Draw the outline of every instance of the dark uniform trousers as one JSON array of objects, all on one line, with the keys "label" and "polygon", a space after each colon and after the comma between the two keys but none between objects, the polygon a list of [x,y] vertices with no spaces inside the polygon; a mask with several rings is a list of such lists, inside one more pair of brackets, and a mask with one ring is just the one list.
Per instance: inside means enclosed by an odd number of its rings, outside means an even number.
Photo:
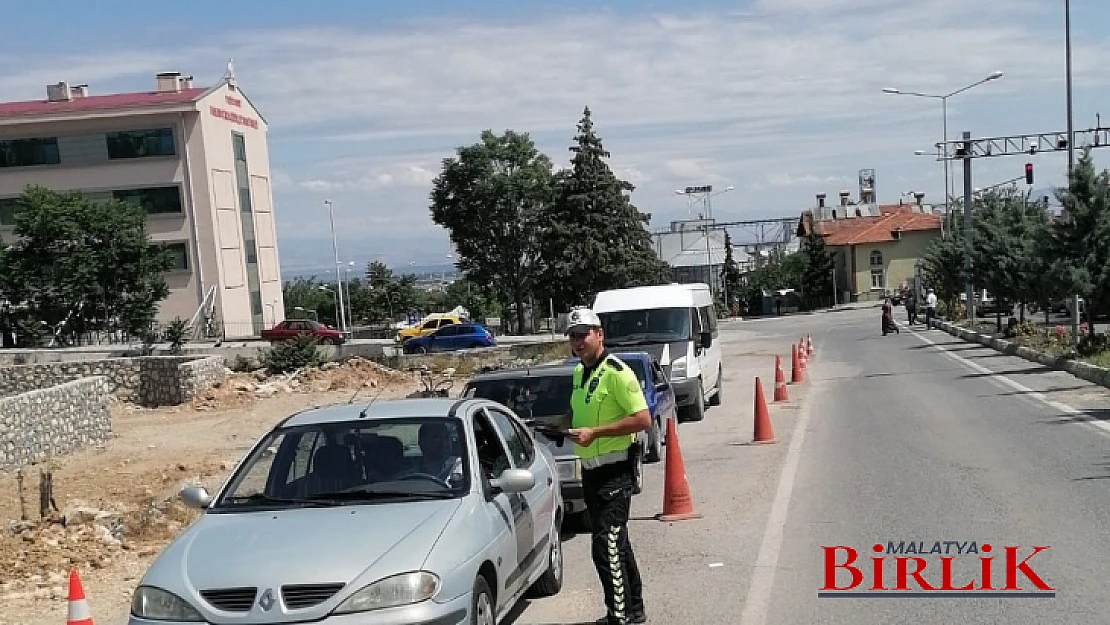
[{"label": "dark uniform trousers", "polygon": [[629,621],[633,615],[644,612],[641,578],[628,534],[627,526],[635,482],[633,461],[629,460],[582,471],[582,478],[585,502],[591,520],[592,542],[592,557],[603,588],[610,622],[621,623]]}]

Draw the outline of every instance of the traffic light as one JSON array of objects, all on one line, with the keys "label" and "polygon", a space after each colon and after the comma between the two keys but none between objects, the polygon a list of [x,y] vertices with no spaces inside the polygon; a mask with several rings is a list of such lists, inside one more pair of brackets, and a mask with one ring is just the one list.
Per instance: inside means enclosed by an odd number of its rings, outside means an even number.
[{"label": "traffic light", "polygon": [[1025,163],[1025,180],[1028,185],[1032,185],[1034,181],[1033,167],[1033,163]]}]

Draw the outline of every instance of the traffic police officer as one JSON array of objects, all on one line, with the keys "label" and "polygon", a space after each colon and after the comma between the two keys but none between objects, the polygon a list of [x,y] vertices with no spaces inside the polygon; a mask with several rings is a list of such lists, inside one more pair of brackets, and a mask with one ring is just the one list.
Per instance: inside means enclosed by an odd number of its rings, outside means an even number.
[{"label": "traffic police officer", "polygon": [[650,428],[651,420],[646,401],[638,379],[632,370],[605,349],[603,331],[598,316],[589,308],[578,308],[571,312],[567,331],[572,351],[581,361],[574,370],[571,402],[572,428],[568,431],[575,444],[574,449],[581,461],[585,504],[592,524],[592,555],[604,592],[608,613],[597,624],[646,623],[642,591],[642,583],[627,530],[627,525],[635,482],[635,468],[638,450],[636,433]]}]

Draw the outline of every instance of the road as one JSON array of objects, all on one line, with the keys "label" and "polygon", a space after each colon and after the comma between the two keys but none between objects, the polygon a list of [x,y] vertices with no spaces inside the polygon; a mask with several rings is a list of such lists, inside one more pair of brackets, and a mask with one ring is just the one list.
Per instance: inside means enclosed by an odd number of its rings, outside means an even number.
[{"label": "road", "polygon": [[[881,336],[878,309],[870,309],[722,324],[727,381],[725,405],[709,411],[704,422],[680,425],[679,439],[694,500],[702,519],[666,524],[650,518],[662,508],[663,464],[649,467],[644,494],[636,498],[631,532],[644,570],[650,623],[830,624],[891,623],[1106,623],[1110,597],[1102,588],[1110,575],[1106,528],[1110,519],[1110,459],[1105,451],[1110,433],[1110,392],[1063,373],[958,340],[936,329]],[[818,598],[824,579],[822,546],[851,546],[868,566],[872,544],[934,542],[991,544],[995,551],[954,556],[953,586],[981,580],[979,557],[995,556],[991,571],[996,590],[1006,586],[1005,546],[1020,546],[1018,560],[1032,553],[1032,546],[1051,547],[1028,560],[1031,570],[1056,590],[1055,597]],[[515,624],[592,623],[603,611],[598,582],[589,561],[589,536],[579,535],[566,542],[566,582],[561,595],[523,605]],[[762,375],[768,402],[773,388],[773,353],[781,354],[789,375],[789,343],[809,332],[817,349],[803,385],[789,387],[791,404],[769,406],[779,443],[760,447],[739,444],[751,439],[753,376]],[[925,555],[925,581],[940,585],[939,555]],[[885,567],[886,586],[893,589],[897,571],[892,561]],[[1037,590],[1020,572],[1016,580],[1026,590]],[[866,575],[860,591],[871,586],[870,568]],[[843,588],[849,576],[842,571],[836,580]]]}]

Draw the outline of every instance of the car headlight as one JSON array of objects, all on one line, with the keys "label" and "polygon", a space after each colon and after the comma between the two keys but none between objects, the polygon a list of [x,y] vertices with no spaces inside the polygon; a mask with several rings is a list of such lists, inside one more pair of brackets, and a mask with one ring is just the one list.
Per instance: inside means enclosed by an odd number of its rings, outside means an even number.
[{"label": "car headlight", "polygon": [[131,611],[134,616],[152,620],[161,620],[183,622],[204,622],[199,612],[183,599],[167,591],[158,588],[147,586],[140,586],[134,591]]},{"label": "car headlight", "polygon": [[561,481],[575,481],[581,479],[580,470],[580,461],[578,459],[557,463],[558,473]]},{"label": "car headlight", "polygon": [[441,586],[439,577],[429,572],[420,571],[402,574],[377,581],[361,589],[342,602],[335,612],[340,614],[362,612],[417,603],[427,600],[434,596]]},{"label": "car headlight", "polygon": [[684,356],[672,361],[670,375],[671,379],[685,379],[687,376],[687,361],[685,356]]}]

